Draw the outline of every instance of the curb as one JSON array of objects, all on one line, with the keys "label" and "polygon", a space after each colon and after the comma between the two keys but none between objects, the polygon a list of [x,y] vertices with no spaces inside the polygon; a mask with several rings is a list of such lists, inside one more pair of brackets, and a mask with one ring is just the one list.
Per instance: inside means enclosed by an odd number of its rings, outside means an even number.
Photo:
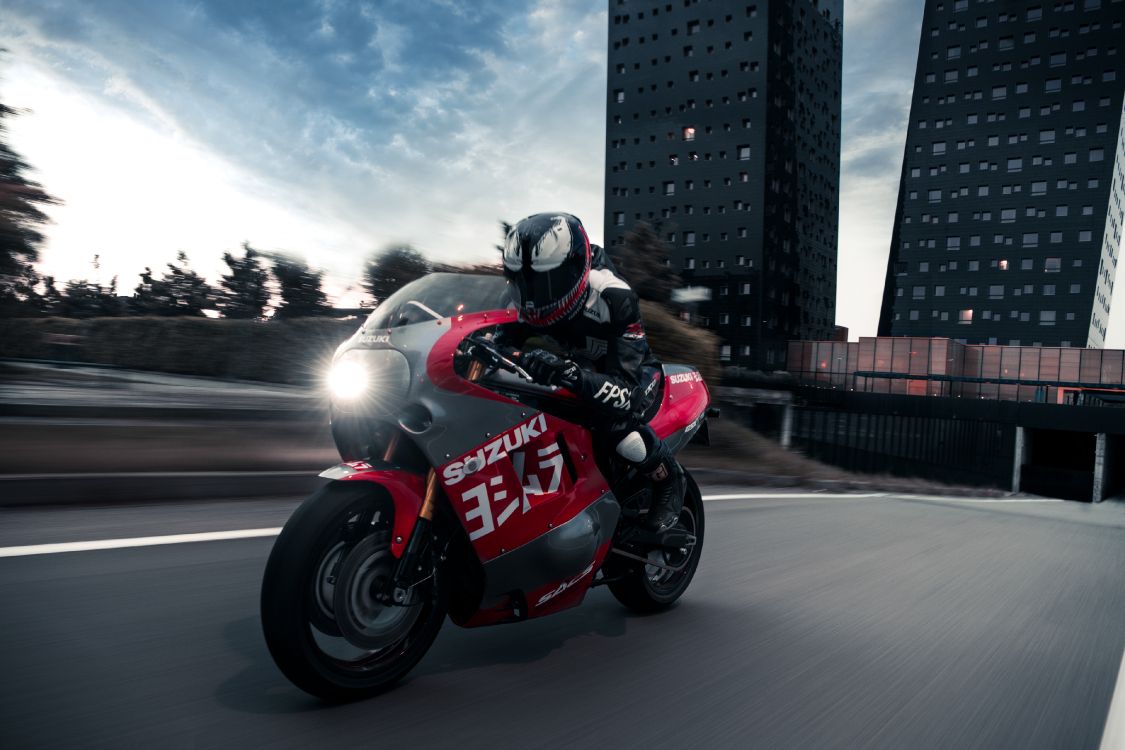
[{"label": "curb", "polygon": [[63,505],[107,505],[149,502],[308,495],[327,481],[318,476],[319,468],[305,471],[258,472],[164,472],[0,475],[0,507],[21,507]]},{"label": "curb", "polygon": [[124,406],[32,404],[9,403],[0,403],[0,417],[33,419],[40,418],[59,418],[99,420],[112,419],[196,420],[205,421],[280,421],[328,423],[328,409],[319,406],[313,409],[287,408],[254,408],[159,406]]}]

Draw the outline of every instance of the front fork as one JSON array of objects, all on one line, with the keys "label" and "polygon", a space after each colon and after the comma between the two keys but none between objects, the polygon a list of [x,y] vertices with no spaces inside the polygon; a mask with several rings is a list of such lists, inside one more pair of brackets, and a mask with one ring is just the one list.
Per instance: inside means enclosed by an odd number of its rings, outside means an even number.
[{"label": "front fork", "polygon": [[437,563],[431,556],[429,572],[425,565],[427,557],[425,553],[430,547],[433,540],[432,532],[434,511],[438,494],[440,490],[436,472],[431,468],[427,475],[424,498],[415,524],[403,554],[398,560],[391,582],[390,591],[384,592],[379,598],[390,604],[401,606],[408,606],[415,603],[414,591],[416,586],[433,576]]}]

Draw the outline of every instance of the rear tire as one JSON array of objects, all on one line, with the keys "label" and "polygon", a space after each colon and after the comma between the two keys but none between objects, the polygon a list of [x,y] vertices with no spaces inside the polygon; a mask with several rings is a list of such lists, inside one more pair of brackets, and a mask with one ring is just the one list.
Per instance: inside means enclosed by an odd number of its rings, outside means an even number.
[{"label": "rear tire", "polygon": [[[391,686],[413,668],[430,647],[445,619],[448,595],[438,570],[418,593],[420,602],[409,607],[383,606],[372,602],[371,591],[385,580],[395,561],[389,551],[393,505],[383,489],[367,482],[332,482],[307,499],[287,522],[274,545],[267,564],[261,593],[261,617],[266,643],[278,667],[297,687],[325,700],[340,702],[370,697]],[[337,581],[349,587],[349,596],[335,590]],[[336,607],[350,607],[338,619]]]},{"label": "rear tire", "polygon": [[[705,522],[702,498],[698,487],[692,476],[685,470],[685,495],[679,523],[696,536],[695,544],[687,550],[686,566],[676,573],[636,562],[633,571],[625,577],[609,584],[609,589],[620,603],[632,610],[641,613],[652,613],[665,610],[672,606],[687,589],[695,573],[703,547]],[[653,551],[653,560],[676,567],[685,562],[678,552]]]}]

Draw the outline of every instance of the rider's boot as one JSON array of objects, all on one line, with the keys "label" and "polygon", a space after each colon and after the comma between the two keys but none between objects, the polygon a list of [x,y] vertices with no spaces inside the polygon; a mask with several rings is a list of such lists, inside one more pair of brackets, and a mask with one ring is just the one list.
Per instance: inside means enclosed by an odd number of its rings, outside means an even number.
[{"label": "rider's boot", "polygon": [[684,470],[662,443],[651,459],[639,468],[652,480],[652,500],[649,512],[645,520],[645,527],[651,532],[662,533],[677,524],[683,504],[685,488]]},{"label": "rider's boot", "polygon": [[683,470],[667,447],[648,426],[643,426],[626,434],[616,446],[617,454],[635,466],[640,473],[648,477],[652,483],[652,500],[649,511],[643,522],[643,527],[650,532],[661,533],[676,525],[683,502],[685,483]]}]

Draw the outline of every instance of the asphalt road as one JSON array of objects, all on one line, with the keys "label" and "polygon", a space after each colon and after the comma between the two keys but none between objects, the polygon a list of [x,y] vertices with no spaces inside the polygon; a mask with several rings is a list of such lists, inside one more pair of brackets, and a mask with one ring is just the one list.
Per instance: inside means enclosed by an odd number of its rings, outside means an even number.
[{"label": "asphalt road", "polygon": [[[400,687],[378,699],[346,706],[324,706],[290,686],[273,665],[262,641],[257,612],[259,583],[272,538],[0,558],[0,746],[7,749],[77,747],[676,747],[1099,748],[1125,644],[1125,509],[1117,505],[791,496],[709,502],[707,544],[696,580],[677,608],[653,617],[630,616],[602,588],[592,592],[582,607],[545,620],[471,631],[447,625],[429,655]],[[0,546],[276,526],[294,506],[280,499],[243,503],[0,511]]]}]

